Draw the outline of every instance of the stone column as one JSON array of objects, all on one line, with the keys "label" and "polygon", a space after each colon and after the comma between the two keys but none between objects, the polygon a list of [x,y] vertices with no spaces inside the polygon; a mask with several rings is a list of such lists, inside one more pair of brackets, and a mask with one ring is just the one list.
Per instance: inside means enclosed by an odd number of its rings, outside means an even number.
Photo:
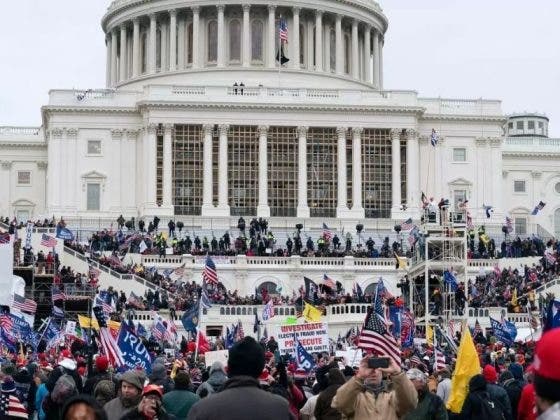
[{"label": "stone column", "polygon": [[373,75],[372,73],[373,80],[372,82],[375,87],[379,89],[380,85],[379,84],[379,33],[377,29],[374,29],[373,34],[373,61],[372,65],[373,69]]},{"label": "stone column", "polygon": [[118,78],[117,67],[117,33],[114,29],[111,33],[111,86],[116,86]]},{"label": "stone column", "polygon": [[168,41],[167,34],[168,36],[169,25],[165,22],[160,22],[160,35],[161,33],[160,40],[160,67],[159,72],[166,72],[168,69]]},{"label": "stone column", "polygon": [[229,126],[224,124],[219,126],[219,149],[218,172],[218,208],[223,211],[225,215],[229,216],[228,191],[228,134]]},{"label": "stone column", "polygon": [[65,156],[69,157],[68,162],[64,165],[66,169],[64,179],[65,187],[65,197],[62,201],[64,204],[65,211],[69,214],[76,214],[78,207],[77,208],[76,186],[75,181],[78,176],[77,164],[78,158],[78,129],[72,128],[68,128],[66,131],[65,143],[63,147],[65,152]]},{"label": "stone column", "polygon": [[381,36],[380,35],[379,42],[379,89],[383,91],[383,46],[384,42]]},{"label": "stone column", "polygon": [[336,53],[336,75],[342,75],[344,71],[343,54],[342,47],[343,49],[342,40],[342,15],[336,15],[335,26]]},{"label": "stone column", "polygon": [[146,163],[145,176],[146,193],[145,196],[145,208],[156,207],[156,188],[157,168],[156,170],[157,162],[157,124],[149,124],[144,131],[144,144],[143,151]]},{"label": "stone column", "polygon": [[356,127],[352,129],[352,196],[352,212],[355,217],[362,218],[366,217],[362,202],[362,159],[361,136],[363,132],[363,127]]},{"label": "stone column", "polygon": [[176,55],[177,47],[177,11],[174,9],[170,10],[169,36],[169,71],[175,71],[177,68],[177,53]]},{"label": "stone column", "polygon": [[371,66],[371,26],[368,24],[366,24],[364,32],[364,78],[367,83],[372,83]]},{"label": "stone column", "polygon": [[109,88],[111,87],[111,79],[112,65],[111,61],[112,55],[111,38],[108,33],[107,35],[106,33],[106,87]]},{"label": "stone column", "polygon": [[242,56],[243,58],[242,63],[243,67],[250,67],[251,57],[250,32],[250,4],[242,4],[243,14],[242,40]]},{"label": "stone column", "polygon": [[338,200],[337,209],[337,217],[344,217],[344,213],[348,211],[347,198],[347,175],[346,148],[346,139],[347,127],[337,127],[338,146],[337,151],[337,196]]},{"label": "stone column", "polygon": [[214,127],[212,124],[203,125],[203,193],[202,216],[206,215],[208,211],[214,210],[213,199],[213,167],[212,134]]},{"label": "stone column", "polygon": [[193,16],[193,30],[192,37],[193,35],[192,50],[192,69],[199,67],[200,52],[199,54],[199,20],[200,7],[196,6],[192,8]]},{"label": "stone column", "polygon": [[185,16],[181,16],[178,18],[177,43],[177,69],[181,70],[185,68],[185,36],[186,23]]},{"label": "stone column", "polygon": [[354,79],[359,79],[359,60],[358,53],[359,49],[358,28],[358,22],[355,18],[352,22],[352,42],[351,40],[352,46],[352,57],[351,74]]},{"label": "stone column", "polygon": [[322,22],[322,18],[323,12],[319,10],[316,11],[315,32],[315,71],[323,71],[323,57],[322,50],[323,48],[322,43],[323,29]]},{"label": "stone column", "polygon": [[132,58],[132,78],[135,78],[139,76],[141,72],[140,57],[140,23],[138,18],[133,18],[133,35]]},{"label": "stone column", "polygon": [[126,73],[127,69],[126,64],[126,60],[127,52],[126,54],[127,32],[126,24],[122,24],[120,28],[120,43],[119,66],[119,81],[121,82],[126,79]]},{"label": "stone column", "polygon": [[164,127],[163,150],[163,206],[172,206],[172,168],[173,164],[172,159],[172,137],[174,125],[172,124],[165,124]]},{"label": "stone column", "polygon": [[270,208],[268,202],[268,173],[267,138],[268,126],[262,125],[258,127],[259,139],[259,192],[258,199],[257,216],[262,217],[270,217]]},{"label": "stone column", "polygon": [[393,216],[394,214],[400,212],[401,200],[401,170],[400,166],[401,162],[400,149],[400,137],[402,130],[397,128],[391,130],[392,146],[392,172],[391,170],[392,177],[392,218],[397,218]]},{"label": "stone column", "polygon": [[[136,166],[138,165],[137,158],[137,141],[140,130],[127,130],[125,138],[121,155],[121,177],[120,181],[122,194],[122,208],[129,213],[134,214],[137,212],[137,204],[136,202],[137,190],[134,186],[140,184],[144,181],[138,178]],[[131,176],[133,180],[132,187],[131,184]]]},{"label": "stone column", "polygon": [[293,38],[289,44],[292,66],[295,70],[300,68],[300,37],[299,33],[300,29],[300,7],[292,7],[293,19],[293,31],[292,29]]},{"label": "stone column", "polygon": [[407,130],[407,204],[408,212],[413,219],[418,219],[420,215],[419,207],[421,198],[419,194],[420,185],[419,162],[420,155],[418,137],[418,133],[414,130]]},{"label": "stone column", "polygon": [[149,16],[150,20],[150,24],[148,42],[148,72],[146,73],[152,74],[156,72],[156,37],[157,39],[156,33],[157,29],[156,14],[150,14]]},{"label": "stone column", "polygon": [[217,32],[217,67],[223,67],[225,63],[225,34],[224,15],[225,5],[218,5],[217,8],[218,13],[217,24],[218,25]]},{"label": "stone column", "polygon": [[298,198],[297,217],[302,218],[310,218],[310,213],[307,196],[307,135],[308,127],[301,126],[297,128],[299,145],[298,146]]},{"label": "stone column", "polygon": [[275,68],[275,57],[276,53],[275,38],[276,30],[275,17],[275,13],[276,5],[268,5],[268,43],[266,51],[267,51],[267,68]]}]

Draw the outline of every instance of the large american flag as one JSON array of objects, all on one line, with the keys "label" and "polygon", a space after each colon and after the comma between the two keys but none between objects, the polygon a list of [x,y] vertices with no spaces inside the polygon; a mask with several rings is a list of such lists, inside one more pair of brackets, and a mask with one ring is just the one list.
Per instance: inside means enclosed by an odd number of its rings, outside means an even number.
[{"label": "large american flag", "polygon": [[325,240],[330,242],[332,239],[334,235],[332,230],[328,228],[328,227],[324,222],[323,224],[323,237]]},{"label": "large american flag", "polygon": [[37,308],[37,304],[34,300],[28,299],[23,296],[21,296],[16,293],[14,293],[13,306],[13,308],[19,311],[27,312],[33,314],[35,314]]},{"label": "large american flag", "polygon": [[152,337],[159,341],[163,341],[163,340],[168,338],[168,333],[167,329],[163,323],[163,322],[159,321],[154,324],[154,325],[152,329]]},{"label": "large american flag", "polygon": [[206,260],[205,266],[202,274],[203,280],[203,282],[206,282],[214,285],[218,284],[218,278],[215,264],[212,259],[208,256]]},{"label": "large american flag", "polygon": [[396,340],[387,328],[387,323],[384,317],[384,313],[382,305],[382,281],[377,284],[373,305],[368,312],[360,336],[359,343],[359,347],[364,349],[373,351],[382,355],[387,356],[394,360],[396,364],[400,366],[401,362],[400,349]]},{"label": "large american flag", "polygon": [[333,279],[332,279],[328,276],[325,274],[324,273],[323,280],[323,285],[328,287],[331,289],[336,291],[336,284]]},{"label": "large american flag", "polygon": [[97,306],[93,308],[99,327],[99,340],[104,353],[115,367],[119,367],[125,365],[124,359],[115,339],[111,334],[107,326],[107,320],[103,311],[102,307]]},{"label": "large american flag", "polygon": [[281,17],[280,19],[279,26],[279,38],[282,43],[288,43],[288,29],[287,24],[285,18]]},{"label": "large american flag", "polygon": [[29,419],[27,411],[25,407],[16,396],[8,393],[2,393],[0,400],[0,419],[11,419],[16,418]]},{"label": "large american flag", "polygon": [[479,319],[476,319],[475,324],[474,330],[474,334],[472,334],[476,337],[478,334],[482,334],[483,332],[480,324],[478,320]]},{"label": "large american flag", "polygon": [[54,248],[57,244],[57,242],[56,238],[50,236],[45,234],[42,234],[41,241],[40,245],[50,248]]},{"label": "large american flag", "polygon": [[66,297],[65,293],[61,291],[58,287],[54,286],[53,285],[51,291],[52,297],[52,301],[54,302],[60,300],[64,300],[67,298]]},{"label": "large american flag", "polygon": [[273,300],[271,298],[266,305],[264,307],[262,315],[262,319],[266,321],[266,320],[270,319],[275,316]]},{"label": "large american flag", "polygon": [[403,231],[407,231],[411,230],[414,226],[412,219],[413,218],[408,218],[408,219],[401,223],[401,230]]}]

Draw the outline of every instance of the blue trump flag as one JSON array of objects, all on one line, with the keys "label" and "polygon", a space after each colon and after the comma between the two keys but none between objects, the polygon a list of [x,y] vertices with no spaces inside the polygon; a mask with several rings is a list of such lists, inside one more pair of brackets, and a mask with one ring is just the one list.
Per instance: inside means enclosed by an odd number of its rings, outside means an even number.
[{"label": "blue trump flag", "polygon": [[58,225],[57,224],[56,231],[56,237],[61,239],[70,241],[74,240],[74,236],[70,230],[65,227]]},{"label": "blue trump flag", "polygon": [[402,308],[395,305],[391,305],[393,306],[389,306],[389,318],[392,324],[391,330],[392,334],[397,340],[401,338],[402,312]]},{"label": "blue trump flag", "polygon": [[510,335],[509,331],[505,327],[501,322],[490,317],[491,328],[493,329],[493,333],[495,337],[505,345],[508,346],[512,346],[514,341]]},{"label": "blue trump flag", "polygon": [[199,305],[198,303],[190,309],[184,312],[181,320],[184,327],[187,332],[191,332],[196,334],[199,321],[198,316],[199,318]]},{"label": "blue trump flag", "polygon": [[503,317],[502,322],[504,328],[509,334],[512,340],[515,341],[515,340],[517,336],[517,329],[514,323],[510,322],[504,318]]},{"label": "blue trump flag", "polygon": [[543,333],[551,329],[560,327],[560,300],[552,299],[546,308],[546,312],[543,315]]},{"label": "blue trump flag", "polygon": [[450,286],[451,290],[454,292],[457,290],[458,286],[457,281],[455,277],[450,271],[446,270],[443,274],[444,279],[444,283]]},{"label": "blue trump flag", "polygon": [[307,372],[311,371],[315,365],[313,357],[309,354],[294,334],[294,338],[296,343],[296,356],[297,366]]},{"label": "blue trump flag", "polygon": [[120,349],[125,363],[124,370],[133,369],[140,367],[149,374],[151,373],[152,362],[149,353],[140,339],[133,332],[127,323],[123,322],[121,328],[118,338],[118,346]]}]

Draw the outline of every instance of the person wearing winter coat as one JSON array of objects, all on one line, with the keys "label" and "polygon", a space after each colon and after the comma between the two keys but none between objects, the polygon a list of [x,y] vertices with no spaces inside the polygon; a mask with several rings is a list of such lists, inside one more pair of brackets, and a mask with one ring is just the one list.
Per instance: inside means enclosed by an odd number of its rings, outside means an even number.
[{"label": "person wearing winter coat", "polygon": [[476,419],[485,419],[485,410],[486,406],[483,406],[483,404],[493,407],[505,414],[505,408],[498,402],[492,399],[488,393],[486,381],[482,374],[477,374],[470,379],[468,387],[469,391],[462,407],[460,418],[465,420]]},{"label": "person wearing winter coat", "polygon": [[406,375],[411,381],[417,390],[418,396],[418,405],[404,416],[404,420],[447,420],[448,417],[446,408],[441,398],[435,394],[429,391],[427,383],[427,375],[418,369],[414,368],[407,371]]},{"label": "person wearing winter coat", "polygon": [[128,411],[122,416],[120,420],[167,420],[174,419],[174,417],[168,415],[162,404],[163,392],[161,386],[153,384],[151,384],[144,387],[139,404],[134,408]]},{"label": "person wearing winter coat", "polygon": [[260,389],[258,378],[262,372],[265,365],[264,349],[251,337],[246,337],[238,342],[229,350],[228,365],[228,372],[229,378],[221,391],[201,400],[193,405],[186,420],[213,420],[226,418],[232,420],[291,420],[292,416],[289,409],[289,405],[286,399]]},{"label": "person wearing winter coat", "polygon": [[341,371],[337,368],[331,368],[327,375],[328,384],[327,388],[320,393],[317,400],[314,412],[314,415],[317,420],[340,420],[342,415],[338,410],[332,407],[332,401],[338,389],[345,383],[345,379]]},{"label": "person wearing winter coat", "polygon": [[183,420],[187,418],[188,413],[193,405],[201,399],[198,396],[189,390],[190,386],[190,378],[187,372],[183,371],[179,371],[174,378],[175,387],[174,390],[164,395],[162,400],[163,402],[163,406],[168,413],[174,416],[179,420]]},{"label": "person wearing winter coat", "polygon": [[440,371],[438,375],[438,383],[436,391],[437,396],[439,396],[446,405],[451,393],[451,378],[450,380],[451,375],[448,369],[446,368]]},{"label": "person wearing winter coat", "polygon": [[118,396],[104,405],[103,408],[107,415],[108,420],[120,420],[123,415],[137,406],[142,398],[142,393],[144,380],[144,376],[140,371],[130,370],[123,373],[120,379]]},{"label": "person wearing winter coat", "polygon": [[487,383],[487,389],[488,393],[492,399],[500,403],[504,411],[505,420],[515,420],[512,414],[511,408],[511,404],[507,393],[505,389],[501,386],[496,384],[497,380],[497,373],[493,365],[486,365],[483,370],[483,375]]},{"label": "person wearing winter coat", "polygon": [[509,370],[501,373],[500,378],[501,384],[506,391],[510,400],[512,416],[515,420],[517,417],[517,410],[523,388],[525,384],[523,380],[523,375],[521,366],[516,364],[509,365]]},{"label": "person wearing winter coat", "polygon": [[201,398],[205,398],[207,396],[220,391],[224,385],[228,378],[225,373],[224,367],[222,363],[217,361],[212,364],[209,372],[209,376],[208,380],[202,383],[198,388],[196,392],[197,396]]},{"label": "person wearing winter coat", "polygon": [[[385,420],[397,420],[403,417],[417,406],[418,400],[417,391],[412,383],[398,365],[390,358],[390,367],[376,369],[368,368],[368,358],[364,358],[361,362],[357,374],[344,385],[339,388],[332,402],[332,407],[338,409],[348,420],[355,419],[383,418]],[[389,379],[383,380],[384,375]]]},{"label": "person wearing winter coat", "polygon": [[161,386],[164,394],[173,390],[174,386],[173,380],[167,375],[167,371],[164,364],[158,362],[153,364],[152,368],[152,372],[149,377],[150,384],[153,384]]}]

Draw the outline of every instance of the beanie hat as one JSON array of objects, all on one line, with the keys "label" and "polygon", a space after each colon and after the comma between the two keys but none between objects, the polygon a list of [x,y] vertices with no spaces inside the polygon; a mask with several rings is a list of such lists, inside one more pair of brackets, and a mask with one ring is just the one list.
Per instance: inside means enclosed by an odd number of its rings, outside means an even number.
[{"label": "beanie hat", "polygon": [[144,389],[143,388],[143,381],[141,377],[138,372],[138,371],[133,370],[129,370],[129,371],[124,372],[121,376],[120,380],[128,383],[140,390]]},{"label": "beanie hat", "polygon": [[305,379],[308,377],[307,373],[304,369],[298,368],[294,373],[294,379],[296,380]]},{"label": "beanie hat", "polygon": [[484,367],[483,371],[483,375],[487,383],[495,384],[497,380],[497,374],[496,370],[493,365],[488,364]]},{"label": "beanie hat", "polygon": [[514,378],[515,379],[519,380],[523,380],[523,368],[520,364],[516,363],[511,363],[513,364],[510,364],[508,369],[512,374]]},{"label": "beanie hat", "polygon": [[16,391],[15,383],[11,376],[6,376],[3,381],[1,387],[1,391],[4,393],[11,393]]},{"label": "beanie hat", "polygon": [[109,361],[107,357],[102,355],[96,358],[95,362],[96,370],[99,372],[103,372],[107,371],[109,365]]},{"label": "beanie hat", "polygon": [[557,364],[556,357],[560,341],[560,328],[556,328],[544,334],[537,344],[536,348],[536,352],[533,365],[535,370],[534,385],[536,395],[552,402],[560,401],[560,364]]},{"label": "beanie hat", "polygon": [[483,375],[479,374],[477,374],[470,379],[469,384],[469,389],[470,391],[481,390],[486,390],[487,386],[486,381]]},{"label": "beanie hat", "polygon": [[243,375],[258,378],[262,372],[265,364],[264,349],[251,337],[247,336],[242,340],[238,342],[229,350],[228,365],[228,373],[230,377]]}]

